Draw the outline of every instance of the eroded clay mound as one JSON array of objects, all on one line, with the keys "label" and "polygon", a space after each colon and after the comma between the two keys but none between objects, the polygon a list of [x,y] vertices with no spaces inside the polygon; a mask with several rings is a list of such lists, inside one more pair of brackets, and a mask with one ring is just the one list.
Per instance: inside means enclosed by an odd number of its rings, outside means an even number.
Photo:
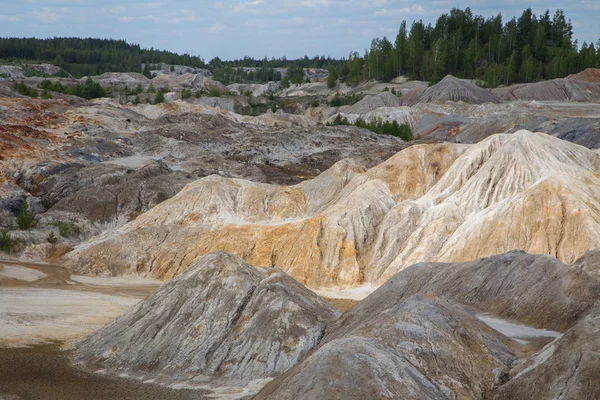
[{"label": "eroded clay mound", "polygon": [[496,88],[491,90],[491,94],[499,98],[503,101],[527,100],[544,101],[564,101],[587,102],[597,102],[600,98],[600,84],[596,82],[584,79],[566,79],[560,78],[552,80],[533,83],[519,84],[503,88]]},{"label": "eroded clay mound", "polygon": [[596,279],[600,280],[600,249],[593,249],[588,251],[573,264],[573,267],[578,268],[584,271]]},{"label": "eroded clay mound", "polygon": [[562,336],[554,341],[528,360],[515,367],[511,372],[512,379],[497,390],[493,398],[497,400],[553,399],[593,399],[598,397],[600,390],[600,303],[590,313]]},{"label": "eroded clay mound", "polygon": [[487,90],[479,87],[473,83],[468,81],[456,78],[448,74],[446,77],[436,84],[426,89],[419,97],[412,101],[408,99],[403,100],[403,105],[413,105],[419,103],[441,102],[450,101],[461,101],[465,103],[475,104],[492,103],[500,103],[499,99]]},{"label": "eroded clay mound", "polygon": [[345,326],[344,316],[334,331],[326,336],[319,348],[297,365],[266,386],[258,395],[256,399],[376,399],[411,399],[415,398],[444,399],[452,398],[479,399],[495,385],[497,378],[506,371],[515,357],[504,343],[507,339],[483,324],[457,306],[444,300],[428,299],[415,296],[391,305],[387,305],[354,316],[362,321],[357,325]]},{"label": "eroded clay mound", "polygon": [[522,323],[540,328],[564,331],[572,326],[587,313],[600,297],[600,282],[581,270],[565,264],[550,256],[526,254],[520,250],[470,262],[460,263],[420,263],[407,268],[399,272],[386,283],[345,315],[342,324],[361,324],[361,314],[373,312],[381,307],[387,307],[416,294],[428,297],[442,298],[508,319],[521,321]]},{"label": "eroded clay mound", "polygon": [[254,266],[277,266],[305,285],[314,288],[354,287],[367,283],[381,285],[399,271],[418,262],[459,262],[475,260],[517,249],[536,254],[547,254],[570,264],[587,251],[600,246],[600,157],[595,151],[539,133],[521,132],[495,135],[475,145],[445,144],[411,146],[384,163],[366,171],[352,162],[341,162],[315,179],[295,186],[275,186],[213,176],[191,183],[176,196],[162,203],[123,227],[82,245],[69,255],[68,267],[77,273],[111,275],[136,274],[166,280],[184,271],[196,257],[215,251],[235,253]]},{"label": "eroded clay mound", "polygon": [[580,80],[589,82],[593,82],[600,83],[600,69],[592,68],[588,68],[576,74],[570,75],[565,79],[576,80]]},{"label": "eroded clay mound", "polygon": [[274,377],[297,363],[322,337],[326,324],[338,317],[340,312],[278,269],[259,269],[252,267],[236,256],[223,253],[213,253],[198,259],[187,271],[165,285],[111,324],[97,331],[78,346],[77,362],[91,368],[106,368],[109,372],[181,379],[202,376],[209,383],[225,380],[229,384],[245,384],[253,380]]}]

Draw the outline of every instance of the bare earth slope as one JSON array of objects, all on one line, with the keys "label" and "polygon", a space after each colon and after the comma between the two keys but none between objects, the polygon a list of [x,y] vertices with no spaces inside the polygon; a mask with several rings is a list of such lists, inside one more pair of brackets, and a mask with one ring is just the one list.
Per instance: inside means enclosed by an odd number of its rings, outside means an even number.
[{"label": "bare earth slope", "polygon": [[460,101],[473,104],[492,103],[500,103],[499,99],[488,91],[475,85],[474,83],[448,75],[436,84],[426,89],[419,97],[412,101],[402,102],[406,105],[413,105],[419,103],[439,102],[450,101]]},{"label": "bare earth slope", "polygon": [[[383,399],[410,398],[452,399],[460,398],[531,399],[570,399],[593,398],[598,392],[599,361],[598,312],[597,302],[600,297],[600,283],[588,275],[547,256],[511,252],[474,262],[450,264],[417,264],[398,273],[384,285],[329,325],[322,341],[305,359],[270,383],[258,394],[257,399],[379,398]],[[519,360],[505,347],[515,348],[515,343],[485,326],[458,305],[467,305],[475,312],[484,312],[544,328],[558,329],[566,332],[529,359]]]},{"label": "bare earth slope", "polygon": [[535,398],[544,399],[559,399],[572,400],[597,398],[600,391],[600,340],[599,336],[600,328],[600,302],[586,317],[581,320],[561,337],[548,345],[544,349],[528,360],[515,367],[511,372],[511,380],[497,390],[493,397],[497,400],[522,400]]},{"label": "bare earth slope", "polygon": [[495,135],[475,145],[446,144],[413,146],[366,172],[351,162],[341,162],[317,178],[292,187],[281,187],[213,176],[194,182],[173,198],[159,205],[117,231],[108,233],[80,246],[69,257],[68,266],[79,273],[111,275],[138,274],[166,280],[183,271],[197,256],[219,250],[236,253],[255,266],[278,266],[303,283],[315,288],[352,287],[367,283],[382,284],[399,270],[421,261],[468,261],[516,249],[553,256],[564,262],[572,262],[588,250],[600,246],[600,192],[600,155],[585,148],[539,133],[523,131],[510,135]]},{"label": "bare earth slope", "polygon": [[291,367],[320,341],[327,323],[340,316],[339,311],[278,269],[263,270],[252,267],[235,255],[216,253],[199,258],[190,269],[165,285],[114,322],[96,332],[78,346],[78,361],[88,367],[106,368],[112,372],[181,380],[190,379],[219,386],[218,382],[243,386],[254,380],[273,377]]},{"label": "bare earth slope", "polygon": [[374,307],[387,307],[413,295],[442,298],[478,309],[484,312],[540,328],[563,331],[571,327],[585,315],[600,297],[600,282],[584,272],[562,263],[550,256],[528,254],[521,251],[513,251],[506,253],[465,263],[419,263],[400,271],[376,291],[369,296],[369,301],[362,301],[345,315],[343,324],[347,325],[352,320],[356,323],[360,323],[360,319],[351,316],[375,312]]},{"label": "bare earth slope", "polygon": [[258,395],[257,399],[360,399],[406,399],[413,398],[446,399],[454,398],[473,399],[480,398],[494,386],[498,371],[505,371],[515,357],[503,342],[509,340],[479,321],[459,307],[443,300],[414,296],[394,304],[372,308],[367,312],[352,315],[362,320],[359,325],[344,326],[344,316],[333,332],[325,337],[319,348],[297,365],[266,386]]}]

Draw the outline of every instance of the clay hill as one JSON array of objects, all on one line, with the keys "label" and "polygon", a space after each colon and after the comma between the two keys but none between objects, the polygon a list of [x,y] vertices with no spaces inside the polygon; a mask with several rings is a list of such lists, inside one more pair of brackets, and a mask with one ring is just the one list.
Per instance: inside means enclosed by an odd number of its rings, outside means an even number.
[{"label": "clay hill", "polygon": [[235,253],[254,266],[277,266],[310,288],[354,287],[367,283],[381,285],[397,272],[417,262],[445,262],[468,261],[516,249],[553,256],[564,262],[572,263],[587,251],[600,246],[599,179],[600,156],[596,152],[545,134],[522,131],[513,134],[494,135],[475,145],[452,144],[416,145],[403,150],[380,165],[367,169],[349,160],[340,162],[318,177],[295,186],[278,186],[212,176],[191,183],[177,195],[153,208],[118,230],[109,231],[78,247],[68,257],[67,265],[75,272],[96,275],[143,275],[167,280],[186,270],[197,256],[220,250]]},{"label": "clay hill", "polygon": [[[499,399],[554,398],[576,399],[593,397],[598,391],[598,301],[600,297],[600,283],[583,271],[545,256],[514,252],[466,263],[419,263],[396,274],[383,286],[342,315],[280,270],[254,268],[236,256],[220,253],[207,255],[195,261],[190,268],[112,323],[96,332],[79,345],[77,359],[81,366],[168,384],[183,381],[219,391],[226,387],[237,387],[237,393],[251,395],[267,384],[257,395],[256,399],[331,399],[396,398],[464,399],[495,398]],[[522,328],[529,326],[565,332],[536,353],[526,341],[518,340],[519,333],[492,329],[480,317],[482,313],[512,321]]]},{"label": "clay hill", "polygon": [[244,386],[254,380],[271,378],[283,372],[295,364],[320,341],[327,324],[339,317],[340,312],[279,269],[262,269],[252,267],[236,256],[223,253],[213,253],[198,259],[187,271],[171,281],[112,323],[99,330],[80,344],[78,361],[88,367],[102,367],[118,372],[136,373],[140,376],[169,377],[176,376],[178,380],[191,379],[222,384]]},{"label": "clay hill", "polygon": [[491,103],[499,103],[500,101],[497,97],[493,95],[487,90],[479,87],[469,81],[456,78],[449,75],[436,84],[424,90],[415,100],[411,101],[410,98],[415,95],[407,96],[407,99],[403,100],[403,104],[408,105],[413,105],[419,103],[441,102],[448,101],[461,101],[466,103],[479,104],[490,102]]},{"label": "clay hill", "polygon": [[533,83],[519,84],[491,89],[480,87],[471,81],[457,78],[449,74],[439,82],[432,86],[425,89],[419,88],[411,90],[402,99],[402,105],[413,106],[420,103],[451,102],[461,102],[473,104],[511,102],[520,100],[590,102],[598,102],[600,98],[600,74],[598,69],[590,68],[568,77]]}]

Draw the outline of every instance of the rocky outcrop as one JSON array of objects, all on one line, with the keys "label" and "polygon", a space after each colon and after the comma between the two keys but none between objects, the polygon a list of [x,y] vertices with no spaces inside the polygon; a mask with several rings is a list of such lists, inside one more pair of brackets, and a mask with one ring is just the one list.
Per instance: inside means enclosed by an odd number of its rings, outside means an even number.
[{"label": "rocky outcrop", "polygon": [[265,84],[232,84],[227,86],[227,89],[231,92],[239,95],[243,95],[249,93],[253,96],[257,97],[262,96],[267,96],[273,94],[279,90],[280,86],[279,82],[269,82]]},{"label": "rocky outcrop", "polygon": [[[151,73],[153,73],[157,75],[162,74],[184,74],[188,73],[195,74],[200,74],[209,78],[211,78],[212,74],[209,70],[205,69],[196,68],[188,66],[183,65],[160,63],[156,64],[148,64],[148,67]],[[145,70],[146,64],[142,63],[141,66],[141,71]]]},{"label": "rocky outcrop", "polygon": [[227,177],[241,177],[254,181],[284,184],[294,184],[308,178],[313,178],[343,158],[355,158],[368,167],[385,160],[407,145],[401,139],[380,135],[354,127],[302,127],[293,121],[286,121],[286,115],[272,114],[266,116],[238,119],[235,114],[212,109],[199,112],[167,113],[147,124],[147,129],[134,137],[138,151],[145,153],[168,153],[178,156],[165,158],[165,162],[173,168],[188,171],[195,177],[217,174]]},{"label": "rocky outcrop", "polygon": [[497,384],[497,378],[507,371],[515,357],[505,344],[510,340],[488,327],[460,308],[444,300],[430,299],[415,296],[393,304],[380,305],[368,298],[359,303],[366,306],[359,310],[355,308],[343,315],[331,332],[327,334],[317,349],[297,365],[270,383],[257,395],[256,399],[327,399],[332,398],[355,399],[384,399],[413,398],[446,399],[452,398],[473,399],[481,398]]},{"label": "rocky outcrop", "polygon": [[[135,89],[139,85],[145,89],[149,86],[150,80],[145,76],[139,73],[127,72],[123,73],[108,72],[101,75],[91,77],[92,81],[99,83],[102,87],[113,88],[122,88]],[[83,82],[88,78],[83,78],[82,81]]]},{"label": "rocky outcrop", "polygon": [[[175,196],[109,237],[100,237],[70,255],[69,266],[80,272],[98,274],[138,273],[164,279],[177,275],[198,256],[213,251],[222,250],[238,254],[255,266],[278,266],[306,285],[316,288],[357,286],[366,283],[381,285],[399,271],[415,263],[425,261],[457,262],[473,260],[516,249],[553,256],[564,262],[573,262],[589,249],[600,247],[599,177],[600,156],[594,152],[544,134],[523,131],[510,135],[495,135],[476,145],[445,144],[413,146],[401,152],[386,162],[363,173],[350,172],[351,164],[341,164],[314,180],[290,187],[265,186],[212,176],[195,182]],[[330,178],[339,183],[329,197],[318,195]]]},{"label": "rocky outcrop", "polygon": [[243,386],[253,380],[272,378],[294,365],[321,339],[326,325],[340,315],[338,311],[280,270],[253,268],[237,256],[221,253],[207,255],[195,261],[192,267],[131,309],[119,319],[94,333],[77,347],[77,361],[88,368],[104,368],[113,373],[127,373],[137,376],[170,377],[180,380],[190,376],[214,386],[238,384]]},{"label": "rocky outcrop", "polygon": [[600,338],[598,334],[600,330],[600,303],[584,318],[555,341],[549,344],[538,353],[513,369],[510,374],[511,378],[506,384],[497,389],[492,398],[498,400],[529,399],[533,398],[546,399],[591,399],[596,398],[600,392]]},{"label": "rocky outcrop", "polygon": [[181,75],[162,74],[155,77],[151,80],[151,82],[155,88],[166,88],[164,89],[179,91],[186,88],[189,89],[202,90],[209,91],[213,89],[223,93],[228,91],[222,83],[213,80],[203,74],[197,74],[185,73]]},{"label": "rocky outcrop", "polygon": [[[572,399],[591,398],[598,393],[599,362],[598,336],[600,285],[589,275],[546,256],[512,252],[474,262],[458,264],[417,264],[398,273],[384,285],[328,326],[326,334],[317,348],[301,362],[270,383],[257,395],[257,399],[386,398],[448,398],[540,399],[561,398]],[[485,326],[456,303],[468,306],[476,312],[485,312],[545,328],[554,328],[567,331],[529,359],[519,361],[510,350],[516,343]]]}]

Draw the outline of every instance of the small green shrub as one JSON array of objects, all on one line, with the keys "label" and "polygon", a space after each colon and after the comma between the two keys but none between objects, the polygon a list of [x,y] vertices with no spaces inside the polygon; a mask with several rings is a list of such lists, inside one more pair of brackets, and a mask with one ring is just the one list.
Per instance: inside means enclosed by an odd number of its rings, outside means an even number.
[{"label": "small green shrub", "polygon": [[22,82],[19,82],[15,84],[15,90],[19,93],[23,95],[36,98],[39,97],[39,93],[36,89],[31,87],[27,85]]},{"label": "small green shrub", "polygon": [[211,88],[209,91],[208,96],[211,97],[221,97],[222,94],[220,90],[216,88]]},{"label": "small green shrub", "polygon": [[156,94],[154,104],[158,104],[166,102],[165,101],[164,93],[161,91],[160,91]]},{"label": "small green shrub", "polygon": [[330,122],[326,124],[329,126],[349,126],[351,125],[366,129],[378,134],[388,135],[398,137],[406,141],[410,141],[414,139],[411,128],[408,124],[400,124],[396,121],[384,121],[386,122],[378,121],[368,123],[361,119],[356,120],[354,123],[350,123],[348,119],[340,115],[342,114],[337,114],[335,118]]},{"label": "small green shrub", "polygon": [[54,232],[50,232],[50,233],[46,239],[48,243],[53,244],[57,243],[58,242],[58,238],[55,236]]},{"label": "small green shrub", "polygon": [[332,107],[336,107],[352,105],[358,102],[359,101],[363,98],[361,95],[357,95],[339,96],[337,93],[330,102],[330,106]]},{"label": "small green shrub", "polygon": [[60,236],[67,238],[76,237],[80,235],[81,231],[80,227],[76,224],[72,222],[67,222],[60,221],[56,222],[51,222],[50,225],[57,227],[59,231]]},{"label": "small green shrub", "polygon": [[191,90],[186,88],[187,89],[183,89],[181,93],[181,98],[183,99],[187,99],[191,97],[192,97],[192,92]]},{"label": "small green shrub", "polygon": [[1,230],[0,233],[0,251],[8,252],[12,250],[13,244],[13,242],[11,238],[9,233],[5,230]]}]

